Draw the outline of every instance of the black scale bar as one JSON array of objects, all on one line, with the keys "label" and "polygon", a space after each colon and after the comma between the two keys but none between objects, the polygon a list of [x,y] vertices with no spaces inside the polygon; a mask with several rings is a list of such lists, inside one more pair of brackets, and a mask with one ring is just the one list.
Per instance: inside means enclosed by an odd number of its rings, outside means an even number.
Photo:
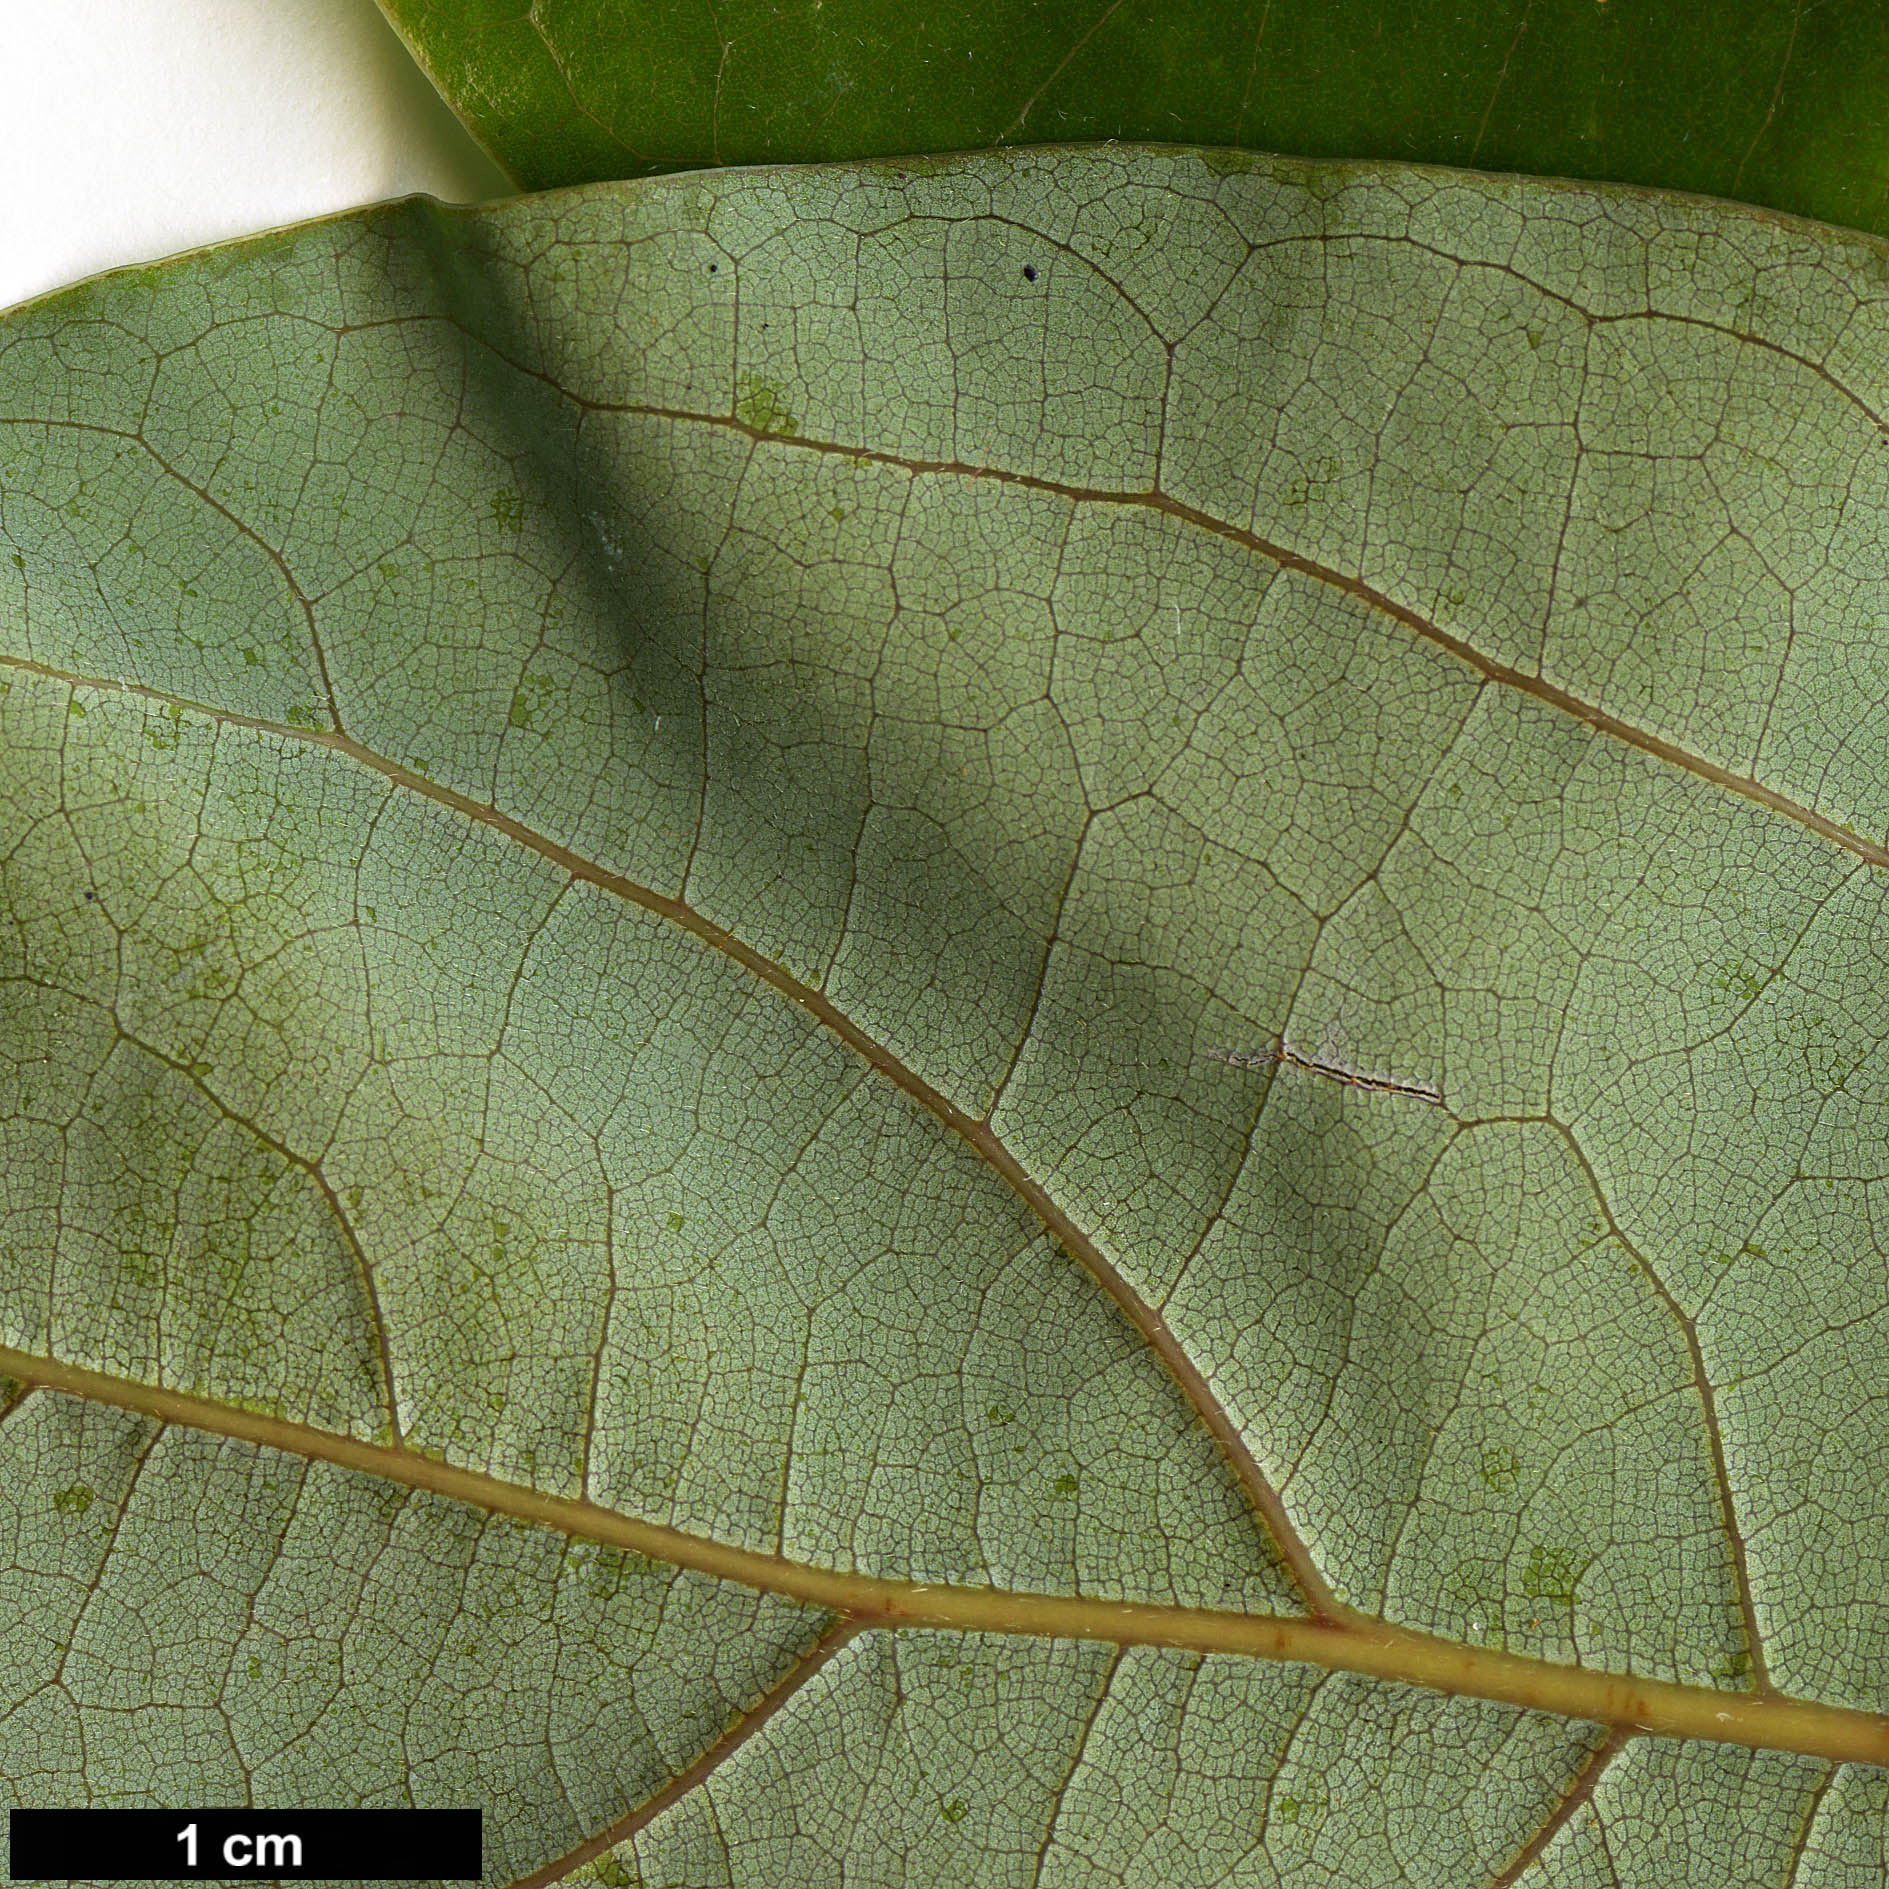
[{"label": "black scale bar", "polygon": [[80,1879],[128,1881],[349,1879],[363,1881],[478,1881],[482,1874],[481,1812],[475,1810],[327,1809],[79,1810],[13,1809],[7,1875],[15,1882]]}]

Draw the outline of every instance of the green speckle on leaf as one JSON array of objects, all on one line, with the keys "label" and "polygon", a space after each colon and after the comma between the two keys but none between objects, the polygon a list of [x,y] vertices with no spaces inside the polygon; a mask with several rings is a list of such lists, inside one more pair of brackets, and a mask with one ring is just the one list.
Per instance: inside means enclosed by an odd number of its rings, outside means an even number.
[{"label": "green speckle on leaf", "polygon": [[1512,1492],[1517,1486],[1521,1468],[1521,1459],[1513,1449],[1506,1445],[1487,1446],[1482,1450],[1480,1470],[1482,1480],[1490,1489],[1502,1493]]},{"label": "green speckle on leaf", "polygon": [[778,389],[759,377],[745,376],[736,403],[736,415],[744,424],[765,435],[786,436],[796,433],[796,421]]},{"label": "green speckle on leaf", "polygon": [[556,685],[554,678],[547,674],[530,674],[525,677],[514,692],[509,713],[509,725],[518,728],[532,727],[534,714],[544,708],[555,691]]},{"label": "green speckle on leaf", "polygon": [[58,1513],[70,1515],[83,1514],[92,1504],[95,1498],[93,1489],[83,1483],[75,1483],[55,1493],[53,1497],[53,1506]]},{"label": "green speckle on leaf", "polygon": [[1531,1543],[1528,1562],[1521,1581],[1524,1594],[1532,1599],[1545,1599],[1565,1605],[1573,1602],[1582,1567],[1574,1554],[1566,1548]]}]

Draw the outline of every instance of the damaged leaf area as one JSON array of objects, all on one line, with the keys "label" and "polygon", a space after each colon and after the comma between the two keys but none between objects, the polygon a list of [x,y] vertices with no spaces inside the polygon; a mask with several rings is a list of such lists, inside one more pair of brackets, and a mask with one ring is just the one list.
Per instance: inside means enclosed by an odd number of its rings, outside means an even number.
[{"label": "damaged leaf area", "polygon": [[482,1804],[488,1881],[627,1885],[1746,1884],[1851,1889],[1889,1868],[1889,1268],[1885,1267],[1889,770],[1889,251],[1877,240],[1690,199],[1400,168],[1127,147],[665,178],[453,211],[412,201],[85,284],[0,324],[0,1768],[20,1804]]}]

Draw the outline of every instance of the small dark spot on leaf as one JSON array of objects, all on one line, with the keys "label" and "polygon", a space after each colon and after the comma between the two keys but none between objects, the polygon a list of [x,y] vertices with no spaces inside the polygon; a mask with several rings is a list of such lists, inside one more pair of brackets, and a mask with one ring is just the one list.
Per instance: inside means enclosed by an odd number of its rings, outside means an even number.
[{"label": "small dark spot on leaf", "polygon": [[89,902],[95,902],[97,895],[94,890],[89,889],[84,892],[84,899]]},{"label": "small dark spot on leaf", "polygon": [[1024,265],[1023,270],[1024,277],[1031,282],[1037,281],[1037,272],[1033,265]]},{"label": "small dark spot on leaf", "polygon": [[712,262],[707,265],[708,273],[718,273],[718,264]]}]

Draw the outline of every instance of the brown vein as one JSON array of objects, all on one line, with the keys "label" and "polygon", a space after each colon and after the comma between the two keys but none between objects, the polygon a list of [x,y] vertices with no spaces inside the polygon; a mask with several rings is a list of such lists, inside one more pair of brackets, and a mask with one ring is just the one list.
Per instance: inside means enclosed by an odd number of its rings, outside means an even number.
[{"label": "brown vein", "polygon": [[[1466,665],[1487,681],[1515,691],[1672,766],[1779,814],[1878,868],[1889,867],[1889,850],[1779,791],[1632,724],[1544,678],[1498,661],[1359,577],[1320,562],[1156,490],[1129,491],[1081,486],[994,466],[953,459],[926,460],[844,444],[764,431],[734,417],[686,409],[580,401],[557,389],[582,408],[731,430],[763,444],[928,475],[989,480],[1082,503],[1155,511],[1231,543],[1365,604]],[[24,659],[0,656],[0,662],[49,677],[104,688],[133,687],[108,680],[70,676]],[[1754,337],[1714,328],[1796,360],[1840,388],[1827,370]],[[111,428],[83,427],[146,448],[140,435]],[[228,519],[224,508],[188,480],[178,481]],[[70,422],[16,421],[0,416],[0,425],[73,426]],[[516,370],[555,386],[546,376],[499,355]],[[330,684],[318,638],[313,643],[324,687]],[[247,724],[287,733],[305,733],[249,717]],[[289,579],[292,591],[313,625],[313,607]],[[338,727],[342,721],[330,687],[329,708]],[[159,691],[137,689],[156,700],[173,700]],[[177,476],[154,451],[150,455],[171,476]],[[207,714],[222,715],[215,707],[191,703]],[[1885,424],[1867,408],[1862,409],[1878,426]]]},{"label": "brown vein", "polygon": [[[488,825],[571,873],[688,930],[802,1007],[959,1136],[1023,1198],[1054,1235],[1089,1270],[1169,1369],[1234,1469],[1317,1619],[1335,1624],[1357,1618],[1335,1598],[1237,1429],[1158,1312],[1139,1298],[1096,1246],[1008,1151],[983,1120],[968,1116],[854,1024],[827,999],[688,906],[583,859],[494,808],[413,774],[343,734],[298,729],[192,702],[186,705],[228,723],[265,730],[279,738],[334,748],[391,781]],[[923,460],[826,441],[767,433],[732,416],[650,406],[586,402],[558,389],[573,404],[731,430],[780,448],[891,466],[913,474],[984,478],[1081,502],[1158,511],[1353,598],[1465,664],[1485,680],[1516,691],[1633,748],[1780,815],[1876,867],[1889,866],[1889,851],[1748,775],[1740,775],[1613,715],[1539,676],[1502,664],[1367,582],[1151,489],[1134,493],[1082,486],[960,460]],[[63,682],[168,701],[183,699],[109,679],[66,674],[29,660],[0,658],[1,664]],[[1281,1057],[1313,1072],[1350,1080],[1347,1073],[1290,1054]],[[1436,1099],[1426,1086],[1373,1082],[1361,1085]],[[515,370],[545,380],[544,374],[512,360]],[[215,501],[188,480],[179,480],[207,503]],[[289,580],[311,622],[313,609]],[[1759,336],[1736,337],[1770,347]]]},{"label": "brown vein", "polygon": [[24,659],[0,657],[0,665],[60,683],[184,706],[227,725],[254,728],[286,741],[326,748],[344,755],[388,780],[491,828],[579,879],[678,925],[797,1004],[959,1137],[1020,1196],[1054,1236],[1093,1276],[1165,1365],[1221,1450],[1274,1541],[1283,1562],[1315,1615],[1334,1621],[1349,1612],[1336,1598],[1241,1435],[1160,1313],[1139,1297],[1078,1224],[1027,1171],[984,1121],[966,1114],[852,1021],[832,1001],[688,905],[609,870],[538,833],[501,811],[399,766],[343,733],[296,728],[187,701],[140,685],[61,672]]},{"label": "brown vein", "polygon": [[[397,784],[481,822],[572,874],[681,926],[802,1007],[960,1137],[1022,1197],[1057,1239],[1088,1269],[1167,1367],[1227,1458],[1315,1616],[1337,1621],[1349,1612],[1332,1592],[1270,1483],[1203,1376],[1157,1311],[1138,1296],[1092,1240],[1007,1150],[985,1121],[966,1114],[853,1023],[826,997],[685,904],[608,870],[537,833],[498,809],[414,774],[342,733],[295,728],[191,702],[184,705],[230,724],[254,727],[281,738],[335,749]],[[1154,509],[1338,591],[1393,619],[1500,687],[1510,688],[1670,765],[1785,817],[1874,866],[1889,867],[1889,850],[1749,776],[1742,776],[1588,703],[1547,680],[1498,662],[1368,583],[1162,494],[1079,487],[1029,474],[953,460],[918,460],[878,451],[768,433],[733,418],[680,409],[638,407],[637,412],[682,423],[723,427],[777,447],[888,465],[917,475],[976,476],[1081,502]],[[24,659],[4,657],[0,664],[57,681],[169,702],[183,699],[114,679],[70,674]]]},{"label": "brown vein", "polygon": [[[1355,598],[1466,664],[1485,679],[1517,691],[1632,747],[1780,814],[1877,867],[1889,866],[1889,850],[1758,781],[1755,775],[1740,775],[1624,720],[1537,675],[1500,663],[1361,578],[1303,555],[1162,493],[1157,484],[1139,493],[1081,486],[960,460],[927,460],[754,428],[729,413],[593,400],[574,394],[542,369],[516,358],[446,315],[394,317],[395,321],[448,321],[473,345],[487,350],[517,373],[541,382],[577,408],[721,427],[779,447],[836,455],[858,463],[882,464],[914,473],[990,479],[1080,502],[1136,507],[1164,513]],[[1359,235],[1361,242],[1391,242],[1437,256],[1456,267],[1494,268],[1597,327],[1633,321],[1658,321],[1701,329],[1784,358],[1817,376],[1889,440],[1889,422],[1821,362],[1758,333],[1713,320],[1654,308],[1598,315],[1509,265],[1452,253],[1413,238]],[[1796,230],[1798,219],[1750,205],[1752,219]],[[1592,187],[1568,180],[1535,180],[1537,184],[1583,194]],[[1660,199],[1668,193],[1613,186],[1622,192]],[[1148,315],[1117,285],[1113,285],[1145,323]],[[1271,244],[1250,244],[1251,254]]]},{"label": "brown vein", "polygon": [[351,1257],[362,1284],[369,1321],[374,1332],[388,1436],[396,1443],[402,1441],[398,1394],[387,1329],[373,1271],[348,1216],[318,1163],[301,1155],[253,1121],[233,1111],[192,1065],[168,1054],[127,1029],[114,1013],[111,1020],[117,1039],[171,1071],[205,1099],[223,1119],[261,1145],[286,1166],[308,1179],[316,1190]]},{"label": "brown vein", "polygon": [[1797,1889],[1801,1868],[1825,1798],[1838,1775],[1833,1767],[1811,1793],[1794,1839],[1787,1869],[1779,1889]]},{"label": "brown vein", "polygon": [[509,1889],[541,1889],[564,1878],[599,1855],[633,1838],[664,1811],[705,1782],[732,1754],[751,1740],[861,1629],[861,1622],[843,1618],[748,1712],[648,1799],[611,1825],[538,1870],[515,1881]]},{"label": "brown vein", "polygon": [[1560,1833],[1591,1800],[1603,1774],[1626,1742],[1627,1733],[1616,1728],[1589,1756],[1554,1811],[1505,1868],[1489,1882],[1488,1889],[1512,1889]]},{"label": "brown vein", "polygon": [[829,454],[857,462],[882,464],[921,475],[973,476],[1061,497],[1070,501],[1155,511],[1231,543],[1365,604],[1466,665],[1487,681],[1515,691],[1674,767],[1775,812],[1878,868],[1889,867],[1889,848],[1867,839],[1749,775],[1742,775],[1618,717],[1544,678],[1500,662],[1360,578],[1303,555],[1153,489],[1133,492],[1076,486],[1035,475],[955,460],[917,460],[874,450],[761,432],[738,420],[677,409],[622,409],[674,421],[725,427],[777,447]]},{"label": "brown vein", "polygon": [[1584,1176],[1611,1237],[1629,1257],[1665,1309],[1686,1345],[1691,1378],[1699,1398],[1723,1531],[1732,1557],[1734,1584],[1753,1685],[1761,1694],[1771,1690],[1763,1637],[1756,1611],[1749,1559],[1726,1455],[1715,1390],[1693,1318],[1686,1313],[1657,1270],[1629,1238],[1615,1218],[1609,1196],[1577,1136],[1561,1122],[1545,1116],[1548,1125],[1558,1133]]},{"label": "brown vein", "polygon": [[918,1628],[1150,1645],[1302,1663],[1603,1724],[1623,1734],[1637,1732],[1889,1766],[1889,1716],[1772,1694],[1722,1691],[1581,1668],[1449,1641],[1373,1619],[1268,1616],[1001,1589],[926,1584],[813,1567],[623,1515],[584,1500],[550,1495],[426,1456],[1,1347],[0,1372],[45,1388],[361,1473],[730,1582],[830,1609],[862,1628]]}]

